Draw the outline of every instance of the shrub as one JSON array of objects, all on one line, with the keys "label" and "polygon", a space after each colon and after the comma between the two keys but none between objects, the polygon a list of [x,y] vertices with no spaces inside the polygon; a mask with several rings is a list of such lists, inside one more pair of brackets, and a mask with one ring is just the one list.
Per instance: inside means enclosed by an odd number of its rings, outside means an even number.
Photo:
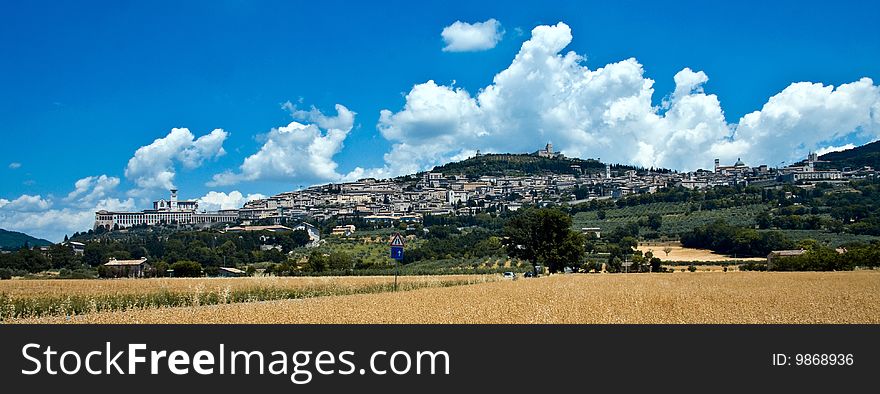
[{"label": "shrub", "polygon": [[759,263],[749,262],[750,263],[746,263],[739,266],[739,270],[742,271],[767,271],[767,264],[763,263]]},{"label": "shrub", "polygon": [[198,263],[191,261],[180,260],[176,262],[171,265],[175,277],[200,277],[202,273],[202,266]]}]

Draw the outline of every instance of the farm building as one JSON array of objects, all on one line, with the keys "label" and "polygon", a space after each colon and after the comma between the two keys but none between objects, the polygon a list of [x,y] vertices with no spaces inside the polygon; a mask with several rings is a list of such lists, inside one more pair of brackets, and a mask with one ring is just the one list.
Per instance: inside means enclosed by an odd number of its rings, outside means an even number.
[{"label": "farm building", "polygon": [[320,234],[320,230],[315,226],[307,222],[303,222],[293,228],[293,230],[300,230],[304,231],[308,234],[311,244],[314,245],[321,239]]},{"label": "farm building", "polygon": [[601,229],[598,227],[585,227],[581,229],[581,230],[584,235],[588,235],[593,234],[597,239],[602,237],[601,236]]},{"label": "farm building", "polygon": [[343,225],[335,226],[332,230],[331,235],[344,236],[348,236],[354,233],[356,229],[355,225],[351,224],[347,225]]},{"label": "farm building", "polygon": [[135,260],[118,260],[112,257],[108,262],[104,264],[111,276],[116,277],[143,277],[146,266],[147,259],[143,258]]},{"label": "farm building", "polygon": [[62,243],[62,245],[67,246],[71,248],[75,254],[75,255],[82,256],[84,255],[85,245],[84,243],[72,241],[69,241]]},{"label": "farm building", "polygon": [[242,277],[246,276],[246,272],[240,269],[235,268],[231,267],[220,267],[218,272],[218,276],[223,277]]}]

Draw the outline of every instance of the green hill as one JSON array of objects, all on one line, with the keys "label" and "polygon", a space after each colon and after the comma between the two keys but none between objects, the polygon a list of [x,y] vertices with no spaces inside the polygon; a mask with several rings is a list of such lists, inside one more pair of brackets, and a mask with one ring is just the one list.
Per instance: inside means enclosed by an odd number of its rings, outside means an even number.
[{"label": "green hill", "polygon": [[876,141],[855,148],[842,151],[827,153],[819,157],[819,160],[825,163],[818,163],[817,166],[822,169],[831,168],[842,169],[846,167],[853,169],[869,166],[876,168],[880,168],[880,141]]},{"label": "green hill", "polygon": [[[458,174],[470,177],[512,175],[537,175],[550,173],[557,174],[592,174],[604,172],[605,164],[595,159],[563,158],[549,158],[526,154],[485,154],[457,162],[453,162],[434,167],[433,172],[440,172],[446,174]],[[612,171],[643,170],[639,168],[625,165],[612,165]]]},{"label": "green hill", "polygon": [[10,231],[0,229],[0,249],[16,249],[22,247],[26,242],[31,246],[45,246],[50,245],[53,243],[44,239],[36,238],[20,232]]}]

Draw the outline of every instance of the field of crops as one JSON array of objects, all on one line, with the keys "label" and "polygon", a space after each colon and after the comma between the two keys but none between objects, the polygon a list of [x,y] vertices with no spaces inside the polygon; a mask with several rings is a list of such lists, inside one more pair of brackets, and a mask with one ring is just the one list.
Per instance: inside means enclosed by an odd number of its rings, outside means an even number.
[{"label": "field of crops", "polygon": [[598,220],[596,211],[586,212],[580,212],[574,215],[573,220],[575,228],[586,227],[598,227],[607,232],[631,222],[647,217],[652,213],[658,213],[662,215],[662,224],[657,233],[664,235],[674,235],[691,230],[696,227],[712,223],[719,219],[723,219],[732,225],[754,227],[756,215],[769,207],[764,204],[758,204],[711,210],[688,212],[688,205],[679,203],[653,203],[649,204],[607,210],[605,220]]},{"label": "field of crops", "polygon": [[661,274],[575,274],[509,281],[497,281],[466,286],[428,288],[405,292],[321,297],[305,299],[190,307],[135,310],[88,314],[71,318],[56,317],[19,320],[15,322],[76,323],[880,323],[880,271],[855,271],[851,272],[780,273],[756,272],[708,272]]},{"label": "field of crops", "polygon": [[[653,255],[660,258],[665,262],[736,262],[757,261],[761,262],[766,261],[766,258],[758,257],[747,258],[723,255],[706,249],[684,248],[680,244],[656,243],[645,242],[639,244],[637,250],[645,252],[651,251]],[[664,250],[668,247],[669,253]]]},{"label": "field of crops", "polygon": [[[386,276],[330,277],[270,277],[224,278],[166,278],[97,280],[0,280],[0,321],[13,319],[55,316],[66,318],[77,315],[109,311],[127,310],[136,311],[159,308],[255,302],[259,301],[308,298],[313,297],[385,292],[393,290],[394,278]],[[402,290],[481,283],[497,277],[481,275],[445,275],[441,276],[401,276],[398,280],[398,288]]]},{"label": "field of crops", "polygon": [[811,239],[816,240],[831,247],[835,248],[847,243],[857,242],[868,243],[875,241],[880,240],[880,237],[869,235],[863,235],[847,233],[833,233],[820,230],[777,230],[781,231],[791,239],[795,241],[806,239]]}]

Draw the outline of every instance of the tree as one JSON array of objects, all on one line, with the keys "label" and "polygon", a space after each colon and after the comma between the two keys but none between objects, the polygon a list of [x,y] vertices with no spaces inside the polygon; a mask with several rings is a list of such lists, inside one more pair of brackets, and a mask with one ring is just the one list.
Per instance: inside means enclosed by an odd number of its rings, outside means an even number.
[{"label": "tree", "polygon": [[627,255],[632,254],[634,249],[638,247],[638,240],[634,237],[630,236],[626,236],[621,239],[618,243],[623,253]]},{"label": "tree", "polygon": [[[291,244],[283,247],[287,248],[289,245],[291,251],[294,248],[302,247],[308,244],[311,240],[307,231],[303,230],[294,230],[290,235]],[[285,251],[290,251],[287,249],[285,249]]]},{"label": "tree", "polygon": [[585,243],[583,234],[570,230],[560,246],[551,250],[546,257],[546,262],[551,273],[554,272],[563,271],[566,266],[578,266],[581,258],[585,253],[584,243]]},{"label": "tree", "polygon": [[342,270],[349,269],[353,268],[354,261],[348,253],[342,252],[334,252],[329,255],[328,261],[328,265],[331,270]]},{"label": "tree", "polygon": [[105,256],[104,249],[100,243],[90,242],[85,245],[84,249],[84,253],[82,259],[83,263],[87,264],[93,267],[101,265],[105,263]]},{"label": "tree", "polygon": [[669,253],[673,250],[670,246],[667,246],[662,249],[662,250],[668,258]]},{"label": "tree", "polygon": [[317,251],[313,251],[310,255],[308,259],[306,268],[312,272],[321,272],[327,269],[328,263],[327,257],[323,255],[323,253]]},{"label": "tree", "polygon": [[756,217],[756,223],[760,229],[768,229],[772,223],[772,219],[768,211],[761,211]]},{"label": "tree", "polygon": [[510,257],[519,258],[529,261],[535,267],[539,264],[546,264],[551,272],[557,272],[567,266],[577,265],[584,252],[583,244],[585,240],[581,234],[574,232],[571,228],[572,222],[570,216],[560,210],[551,208],[539,209],[532,208],[525,211],[511,218],[503,227],[503,233],[505,237],[503,243]]},{"label": "tree", "polygon": [[191,261],[182,260],[174,263],[170,266],[174,272],[174,277],[200,277],[202,272],[202,267],[199,263]]},{"label": "tree", "polygon": [[61,244],[53,244],[50,248],[49,253],[49,257],[53,268],[65,268],[74,266],[78,264],[78,260],[71,247]]},{"label": "tree", "polygon": [[169,268],[169,264],[163,261],[159,261],[153,267],[155,274],[156,277],[163,277],[167,276],[167,272]]},{"label": "tree", "polygon": [[662,223],[662,217],[661,215],[656,213],[651,213],[653,214],[649,214],[647,222],[648,227],[655,231],[660,229],[659,228],[661,227]]},{"label": "tree", "polygon": [[234,242],[228,240],[222,244],[219,248],[219,252],[221,256],[221,259],[225,262],[229,258],[235,255],[237,248]]}]

